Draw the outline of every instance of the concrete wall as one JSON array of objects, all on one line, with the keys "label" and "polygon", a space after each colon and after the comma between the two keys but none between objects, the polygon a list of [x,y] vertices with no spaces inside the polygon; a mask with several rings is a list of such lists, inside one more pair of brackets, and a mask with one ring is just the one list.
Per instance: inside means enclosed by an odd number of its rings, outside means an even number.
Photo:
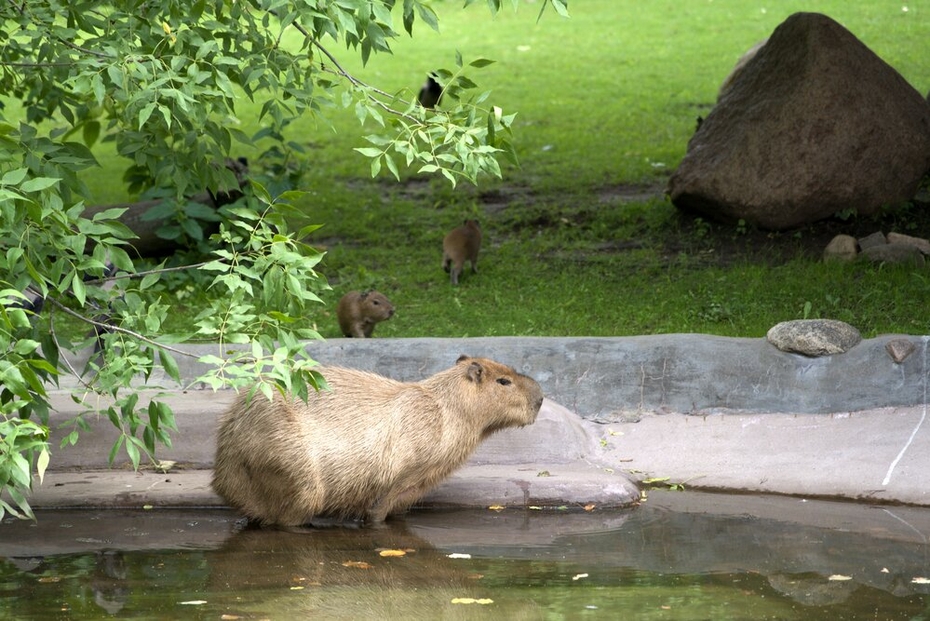
[{"label": "concrete wall", "polygon": [[[759,412],[822,413],[854,411],[887,406],[911,406],[926,403],[929,336],[885,336],[864,340],[845,354],[815,358],[781,352],[763,339],[732,338],[697,334],[672,334],[648,336],[593,338],[581,337],[516,337],[380,339],[335,339],[306,345],[311,356],[322,363],[367,369],[404,381],[417,380],[452,365],[460,354],[489,357],[511,365],[539,381],[548,397],[591,420],[617,420],[636,412],[665,412],[704,413],[728,410]],[[916,346],[914,352],[900,363],[894,362],[884,347],[891,338],[908,339]],[[200,365],[180,361],[183,375],[192,379],[204,370]],[[191,351],[216,354],[216,347],[202,346]]]}]

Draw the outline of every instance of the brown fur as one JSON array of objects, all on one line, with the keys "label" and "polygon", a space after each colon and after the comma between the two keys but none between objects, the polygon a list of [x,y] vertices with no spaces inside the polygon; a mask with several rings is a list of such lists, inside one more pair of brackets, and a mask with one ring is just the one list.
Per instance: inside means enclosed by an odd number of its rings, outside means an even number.
[{"label": "brown fur", "polygon": [[403,383],[364,371],[335,367],[319,368],[332,390],[311,394],[307,402],[284,398],[276,392],[272,402],[257,393],[251,398],[242,394],[221,419],[212,485],[215,492],[255,522],[290,526],[305,524],[314,516],[382,522],[388,514],[402,511],[463,464],[484,438],[503,428],[533,424],[544,397],[539,385],[532,379],[492,360],[462,356],[453,367],[416,383]]},{"label": "brown fur", "polygon": [[482,239],[482,234],[478,220],[465,220],[464,224],[451,230],[445,237],[443,241],[443,269],[450,274],[451,284],[457,285],[466,261],[470,262],[473,273],[477,273],[477,261]]},{"label": "brown fur", "polygon": [[342,332],[346,337],[365,338],[370,338],[377,323],[391,318],[396,310],[386,296],[377,291],[372,290],[361,293],[357,291],[352,291],[342,296],[337,305],[337,318]]}]

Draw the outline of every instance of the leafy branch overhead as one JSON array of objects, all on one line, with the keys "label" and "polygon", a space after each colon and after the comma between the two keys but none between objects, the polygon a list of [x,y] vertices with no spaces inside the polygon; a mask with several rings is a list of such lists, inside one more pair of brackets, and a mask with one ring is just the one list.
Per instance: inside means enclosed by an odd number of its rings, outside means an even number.
[{"label": "leafy branch overhead", "polygon": [[[49,386],[64,375],[77,377],[78,401],[90,394],[104,395],[106,405],[89,407],[87,415],[103,413],[121,433],[109,457],[124,449],[135,466],[169,440],[176,421],[161,399],[140,402],[137,388],[160,374],[179,382],[179,359],[188,355],[179,344],[195,339],[217,342],[216,354],[199,361],[212,369],[199,380],[215,388],[256,384],[266,396],[275,388],[303,394],[321,383],[301,342],[319,336],[299,321],[311,314],[327,284],[316,270],[323,254],[302,242],[313,227],[290,230],[303,217],[292,208],[298,176],[290,174],[302,153],[301,144],[286,137],[290,124],[306,114],[319,115],[334,107],[353,107],[361,121],[374,120],[384,135],[366,137],[374,174],[384,165],[397,177],[400,165],[474,182],[482,174],[501,175],[496,157],[513,154],[508,139],[512,117],[487,104],[488,94],[470,95],[477,87],[462,70],[480,68],[490,61],[455,59],[456,71],[437,70],[447,102],[441,109],[424,109],[411,97],[391,95],[352,76],[333,49],[344,47],[367,63],[376,52],[389,52],[397,20],[411,36],[417,20],[436,30],[439,22],[430,4],[414,0],[245,0],[132,0],[125,2],[40,0],[0,3],[0,305],[0,493],[0,511],[29,516],[28,492],[34,472],[41,477],[49,460]],[[186,264],[146,264],[134,247],[135,233],[123,222],[127,207],[98,208],[84,180],[100,170],[96,155],[107,149],[126,161],[122,182],[130,192],[163,201],[147,215],[169,214],[178,219],[169,236],[188,235],[208,254]],[[167,334],[164,327],[173,296],[164,279],[181,273],[215,292],[210,304],[185,334]],[[242,151],[259,152],[265,176],[252,175],[246,184],[225,161]],[[85,414],[71,422],[60,445],[74,444],[88,427]],[[211,211],[192,197],[243,196]],[[74,351],[100,348],[83,369],[73,367]],[[559,13],[565,14],[565,0],[545,0]],[[198,221],[219,220],[207,234]],[[78,321],[84,328],[68,332],[60,327]],[[258,119],[239,118],[259,106]],[[492,13],[501,10],[501,0],[489,1]]]}]

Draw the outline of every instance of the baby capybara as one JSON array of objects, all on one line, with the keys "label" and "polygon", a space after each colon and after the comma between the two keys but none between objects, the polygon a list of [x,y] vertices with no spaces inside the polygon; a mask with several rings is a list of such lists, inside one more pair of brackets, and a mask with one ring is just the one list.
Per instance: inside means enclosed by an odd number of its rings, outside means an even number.
[{"label": "baby capybara", "polygon": [[212,487],[224,500],[256,523],[294,526],[307,523],[315,516],[380,523],[391,513],[402,511],[463,464],[484,438],[501,429],[534,423],[544,396],[537,382],[507,366],[488,359],[463,356],[451,368],[415,383],[403,383],[372,373],[337,367],[319,368],[330,388],[310,395],[307,402],[275,394],[271,402],[258,392],[250,397],[243,393],[221,418]]},{"label": "baby capybara", "polygon": [[477,273],[477,261],[482,239],[482,233],[478,220],[465,220],[464,224],[451,230],[443,239],[443,269],[450,274],[451,283],[456,286],[464,269],[466,261],[470,262],[473,273]]},{"label": "baby capybara", "polygon": [[365,292],[351,291],[342,296],[337,305],[337,319],[344,337],[370,338],[377,323],[390,319],[396,311],[388,298],[378,291],[371,290]]}]

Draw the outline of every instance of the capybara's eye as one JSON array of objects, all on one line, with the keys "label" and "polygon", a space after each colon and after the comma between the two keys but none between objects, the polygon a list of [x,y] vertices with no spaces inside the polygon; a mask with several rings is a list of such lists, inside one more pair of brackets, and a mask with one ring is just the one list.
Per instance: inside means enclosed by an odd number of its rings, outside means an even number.
[{"label": "capybara's eye", "polygon": [[498,383],[505,386],[513,384],[512,383],[511,379],[501,377],[503,378],[498,378],[497,381]]}]

